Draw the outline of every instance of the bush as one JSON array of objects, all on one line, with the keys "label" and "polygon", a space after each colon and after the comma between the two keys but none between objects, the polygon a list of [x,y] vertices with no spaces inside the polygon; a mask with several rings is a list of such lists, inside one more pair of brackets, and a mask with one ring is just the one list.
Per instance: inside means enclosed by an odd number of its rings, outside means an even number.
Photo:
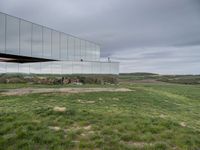
[{"label": "bush", "polygon": [[0,77],[0,83],[26,83],[45,84],[75,84],[79,83],[86,84],[117,84],[118,82],[118,76],[114,75],[47,75],[25,74],[1,74]]}]

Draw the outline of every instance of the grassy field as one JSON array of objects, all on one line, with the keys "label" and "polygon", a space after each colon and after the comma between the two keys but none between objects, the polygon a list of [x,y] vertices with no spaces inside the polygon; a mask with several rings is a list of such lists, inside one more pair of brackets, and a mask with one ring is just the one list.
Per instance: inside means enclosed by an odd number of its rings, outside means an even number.
[{"label": "grassy field", "polygon": [[[67,93],[53,93],[33,94],[18,96],[6,96],[0,95],[0,149],[51,149],[103,149],[107,150],[130,149],[143,149],[162,150],[166,149],[183,150],[200,150],[200,85],[188,85],[161,83],[129,83],[125,82],[118,85],[106,85],[102,87],[123,87],[133,90],[129,92],[98,92],[71,94]],[[58,88],[63,86],[19,84],[0,84],[0,90],[13,88],[32,87],[51,87]],[[75,87],[101,87],[101,85],[83,85],[81,86],[72,86]],[[56,110],[55,107],[63,107],[67,110]],[[64,87],[71,87],[70,84]]]}]

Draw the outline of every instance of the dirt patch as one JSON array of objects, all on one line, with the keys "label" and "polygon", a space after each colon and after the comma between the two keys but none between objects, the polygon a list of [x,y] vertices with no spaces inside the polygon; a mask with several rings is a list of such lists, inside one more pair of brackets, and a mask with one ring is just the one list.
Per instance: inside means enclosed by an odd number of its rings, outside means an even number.
[{"label": "dirt patch", "polygon": [[90,130],[91,129],[91,125],[89,125],[82,128],[85,130]]},{"label": "dirt patch", "polygon": [[167,116],[163,114],[162,113],[159,117],[163,119],[165,119]]},{"label": "dirt patch", "polygon": [[142,142],[128,141],[120,141],[120,143],[129,147],[133,148],[144,149],[146,147],[152,147],[156,145],[157,144],[167,145],[165,144],[167,143],[162,141],[156,142],[144,142],[140,141]]},{"label": "dirt patch", "polygon": [[144,148],[146,146],[152,146],[153,144],[152,143],[140,142],[133,142],[131,141],[127,142],[121,141],[121,143],[130,147]]},{"label": "dirt patch", "polygon": [[94,104],[96,102],[94,101],[89,101],[78,99],[78,102],[82,104]]},{"label": "dirt patch", "polygon": [[118,101],[120,99],[115,97],[112,99]]},{"label": "dirt patch", "polygon": [[81,130],[83,128],[76,126],[71,127],[63,130],[65,131],[63,132],[67,132],[65,133],[72,131],[76,132],[77,131]]},{"label": "dirt patch", "polygon": [[60,127],[54,126],[49,126],[49,130],[50,129],[54,131],[60,131],[62,129]]},{"label": "dirt patch", "polygon": [[104,100],[100,97],[99,100],[100,101]]},{"label": "dirt patch", "polygon": [[132,91],[132,90],[125,88],[21,88],[19,89],[11,89],[4,91],[3,90],[0,94],[3,95],[10,95],[8,96],[17,95],[23,95],[37,93],[80,93],[97,92],[127,92]]},{"label": "dirt patch", "polygon": [[185,127],[186,127],[186,123],[185,122],[181,122],[180,125],[180,126]]},{"label": "dirt patch", "polygon": [[65,133],[72,132],[78,132],[76,131],[80,132],[78,133],[81,139],[82,138],[87,138],[95,133],[92,129],[92,126],[90,125],[84,126],[80,126],[76,124],[73,125],[73,126],[63,129],[62,129]]},{"label": "dirt patch", "polygon": [[32,120],[32,123],[37,123],[37,124],[42,122],[39,120]]},{"label": "dirt patch", "polygon": [[64,107],[55,107],[52,109],[56,112],[65,112],[66,110],[66,108]]}]

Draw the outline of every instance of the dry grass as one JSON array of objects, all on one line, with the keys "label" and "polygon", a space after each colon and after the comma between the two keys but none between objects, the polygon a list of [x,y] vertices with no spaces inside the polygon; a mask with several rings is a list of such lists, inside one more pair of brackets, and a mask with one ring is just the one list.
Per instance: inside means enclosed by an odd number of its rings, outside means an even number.
[{"label": "dry grass", "polygon": [[16,95],[25,95],[29,94],[44,93],[80,93],[97,92],[127,92],[134,91],[127,88],[21,88],[19,89],[11,89],[2,91],[0,94],[3,95],[11,96]]}]

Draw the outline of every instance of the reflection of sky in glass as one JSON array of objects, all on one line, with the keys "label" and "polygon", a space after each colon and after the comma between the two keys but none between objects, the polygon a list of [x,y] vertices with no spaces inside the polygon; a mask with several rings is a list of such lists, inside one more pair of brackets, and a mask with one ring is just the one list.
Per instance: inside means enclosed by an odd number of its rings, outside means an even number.
[{"label": "reflection of sky in glass", "polygon": [[101,63],[101,72],[102,74],[106,74],[110,73],[110,63]]},{"label": "reflection of sky in glass", "polygon": [[18,56],[19,52],[19,19],[17,19],[13,17],[7,16],[7,20],[6,35],[6,53],[15,54],[17,54]]},{"label": "reflection of sky in glass", "polygon": [[0,13],[0,52],[5,52],[5,15]]},{"label": "reflection of sky in glass", "polygon": [[47,56],[47,58],[51,58],[51,30],[47,28],[43,28],[43,55],[46,59]]},{"label": "reflection of sky in glass", "polygon": [[84,60],[85,60],[85,41],[83,40],[81,40],[81,59]]},{"label": "reflection of sky in glass", "polygon": [[15,63],[8,63],[0,62],[0,73],[6,73],[4,72],[13,73],[18,73],[18,72],[22,73],[26,73],[45,74],[110,74],[108,73],[114,74],[118,74],[118,63],[112,63],[90,62],[70,61],[53,61],[55,62],[51,62],[33,63],[27,63],[23,64]]},{"label": "reflection of sky in glass", "polygon": [[31,55],[31,36],[32,24],[29,22],[28,22],[21,20],[20,25],[20,55],[29,56]]},{"label": "reflection of sky in glass", "polygon": [[0,62],[0,73],[5,73],[6,71],[6,63],[2,62]]},{"label": "reflection of sky in glass", "polygon": [[75,38],[75,60],[80,60],[80,42],[78,38]]},{"label": "reflection of sky in glass", "polygon": [[87,74],[87,73],[91,74],[92,72],[92,67],[91,62],[84,62],[82,66],[83,66],[82,71],[82,73]]},{"label": "reflection of sky in glass", "polygon": [[73,37],[69,37],[68,40],[68,59],[70,60],[74,60],[74,51],[75,53],[74,49],[75,45],[74,47],[74,41],[75,41]]},{"label": "reflection of sky in glass", "polygon": [[9,73],[18,73],[19,71],[19,64],[15,63],[6,63],[6,72]]},{"label": "reflection of sky in glass", "polygon": [[72,74],[73,73],[72,68],[72,61],[63,61],[62,64],[62,73],[65,74]]},{"label": "reflection of sky in glass", "polygon": [[73,62],[72,66],[73,65],[72,71],[73,69],[73,73],[81,74],[82,72],[82,64],[84,63],[80,62]]},{"label": "reflection of sky in glass", "polygon": [[44,62],[42,63],[41,64],[41,73],[46,74],[51,74],[51,63],[53,62]]},{"label": "reflection of sky in glass", "polygon": [[40,67],[40,63],[30,63],[30,73],[40,74],[41,70]]},{"label": "reflection of sky in glass", "polygon": [[67,42],[68,44],[68,39],[67,35],[66,35],[62,33],[61,36],[61,37],[60,41],[61,39],[60,44],[61,44],[60,47],[61,58],[62,60],[66,60],[68,56],[67,45],[68,47]]},{"label": "reflection of sky in glass", "polygon": [[[98,61],[100,58],[100,47],[97,45],[88,41],[77,38],[45,27],[29,22],[7,15],[0,13],[0,52],[11,54],[27,56],[33,56],[43,58],[53,58],[57,60],[63,60],[61,61],[57,61],[37,63],[27,63],[23,64],[15,63],[8,63],[0,62],[0,73],[6,73],[4,72],[13,73],[19,72],[22,73],[32,73],[41,74],[39,73],[48,74],[80,74],[78,73],[93,74],[114,72],[119,73],[115,70],[118,70],[118,65],[116,64],[95,62],[93,61]],[[79,61],[82,59],[84,61]]]},{"label": "reflection of sky in glass", "polygon": [[93,62],[92,65],[92,73],[95,74],[100,74],[101,72],[101,63],[99,62]]},{"label": "reflection of sky in glass", "polygon": [[[0,51],[4,51],[6,46],[6,52],[10,54],[15,54],[19,55],[41,57],[46,58],[50,58],[66,60],[80,60],[82,59],[86,61],[95,61],[99,60],[100,54],[100,50],[99,46],[91,42],[87,41],[59,32],[24,20],[14,17],[0,13]],[[6,36],[6,41],[5,39]],[[6,23],[6,27],[5,26]],[[5,31],[6,28],[6,32]]]},{"label": "reflection of sky in glass", "polygon": [[58,49],[60,49],[59,42],[59,32],[53,31],[52,32],[52,58],[57,59],[61,58],[60,57],[60,53],[59,55],[60,50]]},{"label": "reflection of sky in glass", "polygon": [[19,72],[24,73],[30,73],[29,66],[29,64],[19,64]]},{"label": "reflection of sky in glass", "polygon": [[33,28],[32,43],[32,55],[35,56],[42,57],[42,27],[37,25],[33,24]]},{"label": "reflection of sky in glass", "polygon": [[61,62],[52,62],[52,66],[51,64],[52,69],[51,69],[53,74],[61,74],[62,64]]}]

